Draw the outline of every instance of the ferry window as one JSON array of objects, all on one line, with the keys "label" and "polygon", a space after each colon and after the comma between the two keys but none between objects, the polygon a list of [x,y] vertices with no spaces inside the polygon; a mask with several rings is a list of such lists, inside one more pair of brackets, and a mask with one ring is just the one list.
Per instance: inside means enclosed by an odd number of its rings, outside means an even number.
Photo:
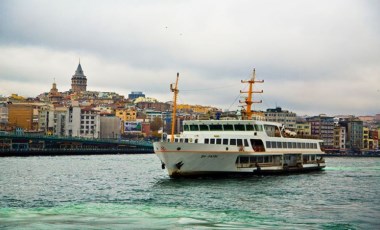
[{"label": "ferry window", "polygon": [[197,125],[190,125],[190,131],[199,131],[199,126]]},{"label": "ferry window", "polygon": [[255,124],[254,126],[256,131],[263,131],[263,129],[262,125],[259,125]]},{"label": "ferry window", "polygon": [[264,156],[264,163],[268,163],[269,161],[269,156]]},{"label": "ferry window", "polygon": [[228,145],[228,139],[223,139],[223,145]]},{"label": "ferry window", "polygon": [[187,138],[185,138],[185,143],[188,143],[189,139]]},{"label": "ferry window", "polygon": [[304,150],[305,146],[305,143],[302,143],[302,147]]},{"label": "ferry window", "polygon": [[272,148],[277,148],[276,142],[272,141],[271,143],[273,144],[271,144]]},{"label": "ferry window", "polygon": [[301,148],[301,143],[297,143],[297,148]]},{"label": "ferry window", "polygon": [[209,144],[209,139],[207,137],[205,140],[205,144]]},{"label": "ferry window", "polygon": [[249,144],[247,139],[244,139],[244,146],[247,147],[249,146]]},{"label": "ferry window", "polygon": [[182,143],[183,141],[182,137],[181,139],[180,137],[179,142]]},{"label": "ferry window", "polygon": [[317,144],[315,143],[313,143],[313,148],[316,149],[317,149]]},{"label": "ferry window", "polygon": [[271,137],[280,137],[281,135],[280,136],[280,131],[278,127],[274,125],[264,125],[265,130],[268,136]]},{"label": "ferry window", "polygon": [[311,161],[314,161],[315,159],[315,155],[311,155]]},{"label": "ferry window", "polygon": [[254,126],[251,124],[247,124],[246,126],[246,130],[249,131],[254,131]]},{"label": "ferry window", "polygon": [[215,144],[215,139],[210,139],[210,144]]},{"label": "ferry window", "polygon": [[189,131],[189,125],[184,125],[184,131]]},{"label": "ferry window", "polygon": [[310,144],[308,143],[306,143],[306,148],[309,149],[310,148]]},{"label": "ferry window", "polygon": [[287,143],[288,147],[288,148],[292,148],[292,143],[290,142]]},{"label": "ferry window", "polygon": [[242,139],[237,139],[237,146],[242,146],[243,144],[243,143]]},{"label": "ferry window", "polygon": [[295,142],[292,142],[292,148],[297,148],[297,147]]},{"label": "ferry window", "polygon": [[198,143],[198,139],[196,139],[195,138],[194,143]]},{"label": "ferry window", "polygon": [[287,143],[285,142],[283,142],[283,148],[287,148]]},{"label": "ferry window", "polygon": [[256,163],[257,161],[257,157],[255,156],[251,156],[250,159],[250,163]]},{"label": "ferry window", "polygon": [[204,125],[199,125],[200,131],[209,131],[209,129],[208,125],[206,125],[202,124]]},{"label": "ferry window", "polygon": [[266,141],[266,146],[267,148],[271,148],[271,142],[270,141]]},{"label": "ferry window", "polygon": [[263,163],[263,156],[257,156],[257,162],[259,163]]},{"label": "ferry window", "polygon": [[282,148],[282,142],[277,142],[277,148]]},{"label": "ferry window", "polygon": [[221,139],[219,138],[217,139],[216,140],[216,144],[221,144]]},{"label": "ferry window", "polygon": [[306,163],[307,162],[309,157],[306,155],[304,155],[303,158],[303,162]]},{"label": "ferry window", "polygon": [[234,125],[235,131],[245,131],[245,126],[241,124],[236,124]]},{"label": "ferry window", "polygon": [[178,139],[176,138],[173,140],[176,142],[178,142]]},{"label": "ferry window", "polygon": [[230,145],[236,145],[236,139],[230,139]]},{"label": "ferry window", "polygon": [[228,124],[224,124],[223,127],[224,131],[233,131],[233,125]]},{"label": "ferry window", "polygon": [[249,157],[245,157],[241,156],[240,159],[240,163],[249,163]]},{"label": "ferry window", "polygon": [[221,131],[222,129],[222,125],[219,124],[213,125],[214,124],[210,125],[210,131]]}]

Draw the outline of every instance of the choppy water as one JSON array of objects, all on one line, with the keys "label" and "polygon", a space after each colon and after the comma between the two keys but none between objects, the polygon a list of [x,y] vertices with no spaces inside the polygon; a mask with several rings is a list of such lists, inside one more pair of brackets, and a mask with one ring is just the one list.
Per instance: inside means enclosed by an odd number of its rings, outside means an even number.
[{"label": "choppy water", "polygon": [[326,158],[328,167],[322,172],[306,174],[244,178],[208,179],[169,179],[155,154],[143,155],[76,156],[52,157],[0,158],[0,228],[5,229],[165,229],[347,229],[380,229],[380,158]]}]

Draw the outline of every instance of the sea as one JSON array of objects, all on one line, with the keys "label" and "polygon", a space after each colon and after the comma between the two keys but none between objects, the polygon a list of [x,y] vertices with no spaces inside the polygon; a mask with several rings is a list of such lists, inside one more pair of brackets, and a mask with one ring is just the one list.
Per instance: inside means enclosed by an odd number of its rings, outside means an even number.
[{"label": "sea", "polygon": [[380,229],[380,158],[355,158],[333,157],[325,158],[327,165],[324,171],[302,174],[267,176],[254,176],[246,178],[211,178],[171,179],[161,167],[159,159],[153,154],[131,154],[127,155],[107,155],[40,157],[0,157],[0,229]]}]

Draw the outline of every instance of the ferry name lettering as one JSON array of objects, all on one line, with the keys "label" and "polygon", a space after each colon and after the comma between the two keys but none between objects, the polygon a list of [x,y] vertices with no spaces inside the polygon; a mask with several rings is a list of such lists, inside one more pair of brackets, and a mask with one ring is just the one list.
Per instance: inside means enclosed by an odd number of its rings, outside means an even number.
[{"label": "ferry name lettering", "polygon": [[201,155],[201,158],[216,158],[219,156],[217,155]]}]

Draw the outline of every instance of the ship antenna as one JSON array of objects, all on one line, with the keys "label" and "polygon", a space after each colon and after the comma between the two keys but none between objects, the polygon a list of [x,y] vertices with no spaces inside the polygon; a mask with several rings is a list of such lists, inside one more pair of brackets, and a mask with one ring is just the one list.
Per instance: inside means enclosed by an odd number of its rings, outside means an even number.
[{"label": "ship antenna", "polygon": [[177,76],[175,85],[174,88],[172,83],[170,86],[171,91],[174,93],[173,107],[172,118],[172,122],[171,127],[172,125],[171,132],[171,142],[174,142],[174,136],[176,121],[176,114],[177,100],[177,96],[179,91],[178,89],[178,85],[179,73],[177,73]]},{"label": "ship antenna", "polygon": [[245,83],[249,83],[249,90],[247,91],[240,91],[240,93],[246,93],[248,94],[244,101],[238,101],[241,103],[245,103],[246,105],[246,110],[243,112],[245,113],[244,116],[246,119],[251,120],[252,118],[253,112],[251,108],[252,104],[255,103],[262,103],[262,100],[258,101],[253,101],[252,98],[253,94],[256,93],[263,93],[263,90],[259,91],[253,91],[253,87],[254,83],[262,83],[265,81],[263,80],[256,80],[256,76],[255,69],[254,67],[253,72],[251,79],[246,81],[243,80],[240,82]]}]

